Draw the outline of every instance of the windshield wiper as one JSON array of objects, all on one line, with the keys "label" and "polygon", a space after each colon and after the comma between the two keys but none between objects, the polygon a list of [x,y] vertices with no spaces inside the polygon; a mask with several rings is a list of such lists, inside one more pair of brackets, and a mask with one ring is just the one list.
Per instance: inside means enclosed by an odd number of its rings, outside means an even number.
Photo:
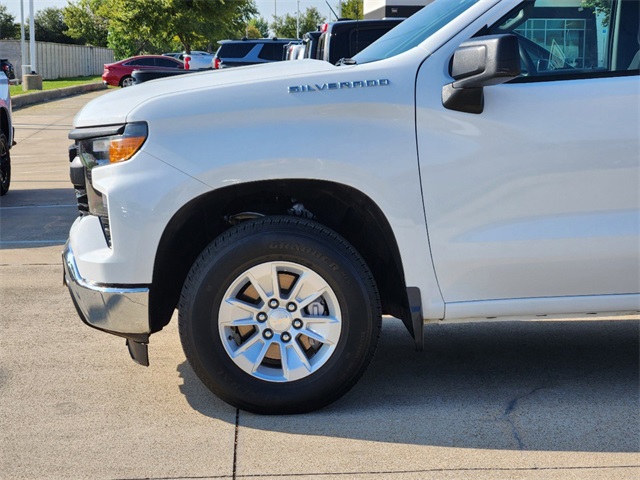
[{"label": "windshield wiper", "polygon": [[349,65],[353,65],[357,64],[357,61],[351,58],[341,58],[336,64],[336,66]]}]

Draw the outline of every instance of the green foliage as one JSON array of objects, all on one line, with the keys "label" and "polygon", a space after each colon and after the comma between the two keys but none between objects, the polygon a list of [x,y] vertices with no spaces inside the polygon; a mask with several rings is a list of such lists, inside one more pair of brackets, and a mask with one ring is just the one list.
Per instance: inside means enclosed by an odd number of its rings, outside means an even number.
[{"label": "green foliage", "polygon": [[249,32],[249,28],[255,35],[257,31],[257,36],[251,36],[247,35],[248,38],[267,38],[269,35],[269,25],[267,21],[262,17],[256,17],[249,20],[247,27],[247,32]]},{"label": "green foliage", "polygon": [[245,37],[251,39],[255,39],[262,38],[262,35],[260,31],[255,26],[255,25],[248,24],[246,27],[245,32]]},{"label": "green foliage", "polygon": [[608,26],[609,22],[612,5],[612,0],[582,0],[582,6],[588,8],[593,8],[596,14],[603,15],[603,26]]},{"label": "green foliage", "polygon": [[363,0],[345,0],[341,2],[341,10],[340,14],[342,18],[348,18],[352,19],[357,20],[363,19]]},{"label": "green foliage", "polygon": [[63,10],[63,14],[64,20],[68,28],[66,34],[70,37],[78,40],[82,40],[87,44],[100,47],[107,47],[108,23],[108,19],[99,13],[106,0],[77,0],[74,2],[70,0],[68,4]]},{"label": "green foliage", "polygon": [[[274,20],[270,26],[275,35],[280,38],[296,38],[297,28],[297,20],[295,15],[287,14],[283,16],[274,16]],[[325,17],[321,15],[316,7],[308,7],[303,14],[302,12],[300,16],[299,31],[300,35],[310,31],[315,31],[319,25],[325,22]]]},{"label": "green foliage", "polygon": [[[96,38],[94,33],[99,33],[102,44],[114,49],[116,58],[123,58],[142,53],[159,53],[163,51],[180,49],[189,52],[193,49],[209,50],[216,41],[227,37],[236,32],[244,32],[248,20],[258,12],[252,0],[74,0],[65,10],[66,23],[75,27],[69,29],[69,35],[79,37],[83,36],[92,44],[90,38]],[[100,26],[98,32],[92,30],[94,25]]]},{"label": "green foliage", "polygon": [[73,38],[66,34],[68,28],[64,19],[63,10],[55,7],[49,7],[36,13],[34,19],[36,38],[39,41],[59,43],[70,44],[85,43],[84,38]]},{"label": "green foliage", "polygon": [[15,17],[7,12],[7,6],[0,3],[0,39],[11,39],[20,37],[20,25],[15,23]]}]

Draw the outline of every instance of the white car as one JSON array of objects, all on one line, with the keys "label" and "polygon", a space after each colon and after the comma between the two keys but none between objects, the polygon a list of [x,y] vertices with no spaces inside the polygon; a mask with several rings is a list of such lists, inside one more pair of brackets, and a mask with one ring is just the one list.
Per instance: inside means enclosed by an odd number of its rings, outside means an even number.
[{"label": "white car", "polygon": [[89,325],[125,338],[136,361],[147,365],[149,336],[165,327],[177,307],[184,353],[199,377],[214,393],[237,408],[264,413],[297,413],[319,408],[343,396],[358,380],[374,355],[383,313],[402,319],[420,349],[424,323],[536,318],[638,312],[640,308],[639,243],[639,72],[637,64],[639,1],[611,1],[596,9],[584,7],[581,1],[436,0],[341,66],[311,59],[201,73],[147,83],[96,98],[77,115],[71,135],[78,153],[71,166],[83,214],[73,225],[64,254],[65,278],[81,318]]}]

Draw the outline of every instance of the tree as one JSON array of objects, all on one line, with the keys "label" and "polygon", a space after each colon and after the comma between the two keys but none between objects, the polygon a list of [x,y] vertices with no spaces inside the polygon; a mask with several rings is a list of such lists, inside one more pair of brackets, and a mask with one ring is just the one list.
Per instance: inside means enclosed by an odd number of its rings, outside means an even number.
[{"label": "tree", "polygon": [[39,11],[35,14],[34,20],[36,35],[36,40],[41,41],[59,43],[77,43],[84,44],[84,38],[73,38],[66,34],[68,29],[64,19],[63,9],[54,7],[50,7]]},{"label": "tree", "polygon": [[340,16],[343,18],[348,18],[352,19],[357,20],[363,19],[363,0],[346,0],[341,3],[341,9]]},{"label": "tree", "polygon": [[250,17],[257,13],[253,0],[137,0],[133,3],[129,0],[105,0],[99,12],[109,19],[109,44],[116,52],[117,57],[132,55],[174,43],[178,43],[184,51],[189,52],[195,48],[208,49],[216,41],[223,38],[232,32],[244,32],[246,24]]},{"label": "tree", "polygon": [[108,23],[108,19],[99,13],[106,0],[78,0],[75,2],[70,1],[67,6],[63,10],[64,21],[68,27],[67,31],[67,35],[79,41],[84,40],[84,43],[95,46],[103,47],[107,47]]},{"label": "tree", "polygon": [[[247,38],[265,38],[269,36],[269,26],[267,21],[262,17],[257,17],[250,19],[247,25]],[[255,36],[250,36],[249,33],[250,31]]]},{"label": "tree", "polygon": [[15,23],[15,17],[7,12],[7,6],[0,3],[0,38],[4,39],[8,39],[19,38],[20,34],[20,25]]},{"label": "tree", "polygon": [[[297,21],[296,17],[286,13],[284,16],[274,16],[274,20],[271,24],[271,29],[277,37],[284,38],[296,38],[297,30]],[[325,17],[320,14],[316,7],[307,7],[304,13],[300,15],[299,32],[301,34],[311,31],[315,31],[319,25],[325,22]]]}]

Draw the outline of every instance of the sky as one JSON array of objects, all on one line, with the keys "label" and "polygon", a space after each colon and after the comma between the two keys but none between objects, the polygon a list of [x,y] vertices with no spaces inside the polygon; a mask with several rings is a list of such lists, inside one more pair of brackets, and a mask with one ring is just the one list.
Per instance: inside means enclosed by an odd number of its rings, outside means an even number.
[{"label": "sky", "polygon": [[[294,15],[297,9],[298,2],[302,13],[308,6],[315,6],[327,19],[331,15],[331,11],[324,0],[283,0],[254,0],[263,18],[271,23],[274,13],[281,16],[287,13]],[[35,12],[36,11],[50,7],[56,7],[61,8],[67,5],[68,0],[33,0]],[[0,4],[7,5],[9,14],[13,14],[18,22],[20,21],[20,0],[0,0]],[[29,0],[23,0],[24,4],[25,20],[29,15]],[[337,11],[338,0],[328,0],[335,11]]]}]

